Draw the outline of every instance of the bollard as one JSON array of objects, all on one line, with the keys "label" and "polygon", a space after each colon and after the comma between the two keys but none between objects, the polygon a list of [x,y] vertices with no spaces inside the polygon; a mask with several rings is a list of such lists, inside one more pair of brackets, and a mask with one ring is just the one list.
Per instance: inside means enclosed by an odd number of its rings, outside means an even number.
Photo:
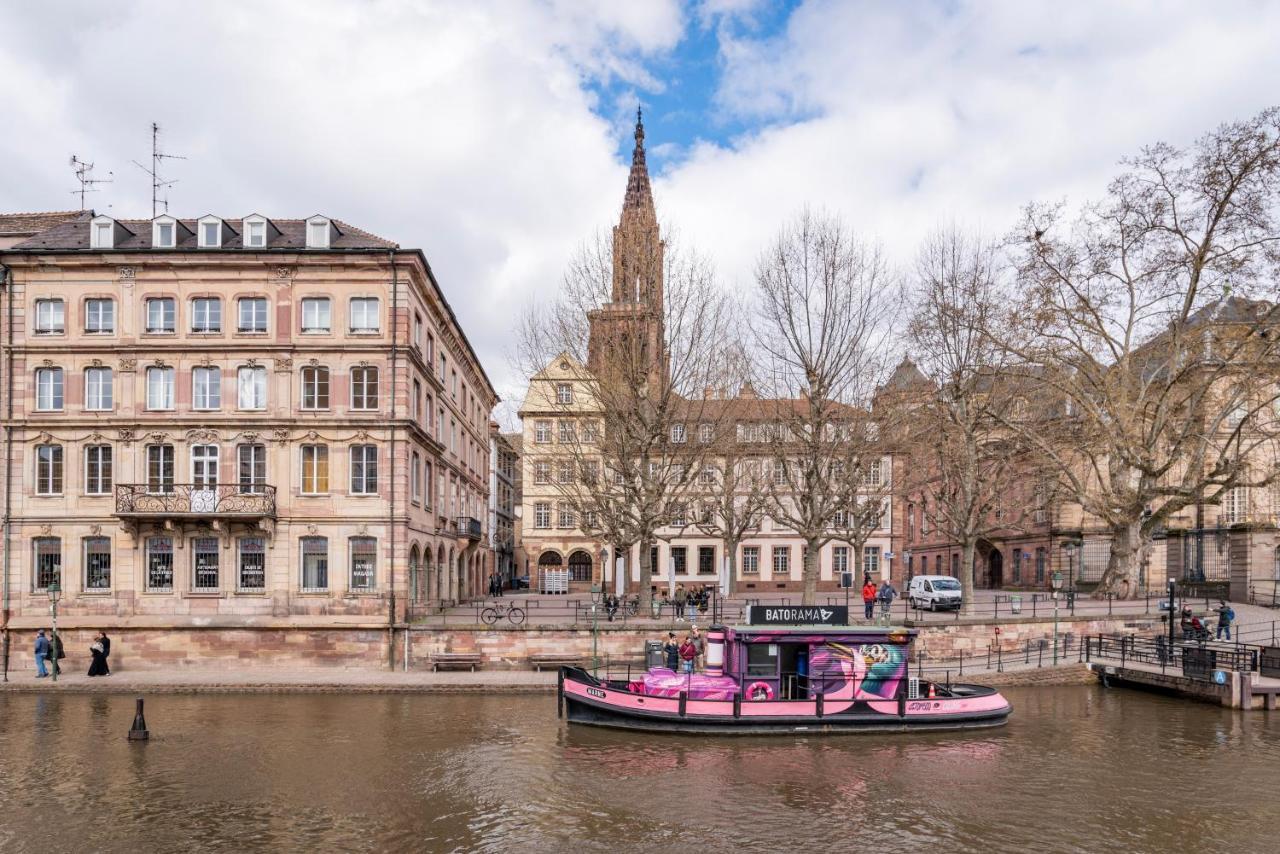
[{"label": "bollard", "polygon": [[149,739],[149,733],[144,715],[144,702],[142,698],[137,698],[135,716],[132,726],[128,733],[128,741],[144,741]]}]

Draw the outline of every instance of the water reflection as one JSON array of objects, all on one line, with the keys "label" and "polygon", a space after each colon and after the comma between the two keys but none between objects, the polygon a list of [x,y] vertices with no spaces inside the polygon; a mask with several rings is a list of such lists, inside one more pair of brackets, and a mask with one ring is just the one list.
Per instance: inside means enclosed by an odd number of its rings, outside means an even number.
[{"label": "water reflection", "polygon": [[1246,715],[1137,693],[1068,688],[1010,691],[1017,712],[1006,728],[953,734],[729,739],[666,737],[568,727],[556,720],[551,697],[158,696],[146,704],[153,741],[139,746],[124,740],[134,708],[131,697],[0,695],[0,850],[9,851],[92,850],[258,850],[610,851],[848,848],[875,851],[944,843],[948,851],[1113,851],[1196,850],[1230,839],[1235,851],[1269,851],[1272,805],[1280,795],[1280,719],[1263,714]]}]

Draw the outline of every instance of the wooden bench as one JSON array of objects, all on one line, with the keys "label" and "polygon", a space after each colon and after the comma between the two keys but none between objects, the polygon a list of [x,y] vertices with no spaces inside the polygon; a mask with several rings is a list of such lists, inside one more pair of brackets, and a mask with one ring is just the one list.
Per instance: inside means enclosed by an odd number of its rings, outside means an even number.
[{"label": "wooden bench", "polygon": [[464,668],[474,671],[477,665],[482,664],[482,655],[476,651],[467,653],[435,653],[430,656],[433,671],[444,669],[459,669]]},{"label": "wooden bench", "polygon": [[582,665],[586,657],[578,654],[555,653],[531,654],[528,661],[534,665],[536,671],[540,672],[543,666],[554,667],[565,665]]}]

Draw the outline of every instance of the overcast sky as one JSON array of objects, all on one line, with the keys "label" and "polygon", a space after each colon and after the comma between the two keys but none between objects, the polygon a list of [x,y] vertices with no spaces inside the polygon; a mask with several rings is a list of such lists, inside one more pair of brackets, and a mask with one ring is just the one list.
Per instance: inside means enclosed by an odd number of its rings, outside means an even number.
[{"label": "overcast sky", "polygon": [[90,206],[123,218],[150,216],[150,180],[129,161],[148,159],[151,121],[161,123],[165,148],[188,159],[167,163],[172,214],[299,217],[322,212],[424,252],[502,396],[519,401],[523,385],[508,366],[507,347],[515,315],[528,302],[555,293],[567,258],[578,243],[615,220],[621,203],[636,102],[643,102],[659,215],[714,258],[726,288],[745,288],[760,244],[805,203],[824,207],[885,244],[892,259],[906,266],[920,237],[936,224],[954,221],[1003,234],[1027,200],[1082,201],[1102,193],[1120,158],[1157,139],[1183,145],[1222,121],[1249,116],[1280,99],[1280,3],[1246,2],[753,2],[746,0],[611,2],[328,2],[185,3],[165,2],[0,4],[0,211],[51,210],[77,207],[69,155],[94,161],[103,184]]}]

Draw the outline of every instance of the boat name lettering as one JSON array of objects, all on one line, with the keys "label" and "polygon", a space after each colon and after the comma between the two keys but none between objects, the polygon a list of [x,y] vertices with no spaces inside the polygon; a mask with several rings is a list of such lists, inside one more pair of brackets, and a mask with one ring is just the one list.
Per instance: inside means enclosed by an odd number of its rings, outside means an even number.
[{"label": "boat name lettering", "polygon": [[588,687],[586,690],[589,695],[601,699],[606,699],[606,694],[604,690],[592,687]]},{"label": "boat name lettering", "polygon": [[914,701],[907,704],[907,710],[913,712],[927,712],[941,707],[941,703],[934,701]]},{"label": "boat name lettering", "polygon": [[751,607],[748,621],[749,625],[848,625],[848,609],[844,606],[764,606],[756,605]]}]

